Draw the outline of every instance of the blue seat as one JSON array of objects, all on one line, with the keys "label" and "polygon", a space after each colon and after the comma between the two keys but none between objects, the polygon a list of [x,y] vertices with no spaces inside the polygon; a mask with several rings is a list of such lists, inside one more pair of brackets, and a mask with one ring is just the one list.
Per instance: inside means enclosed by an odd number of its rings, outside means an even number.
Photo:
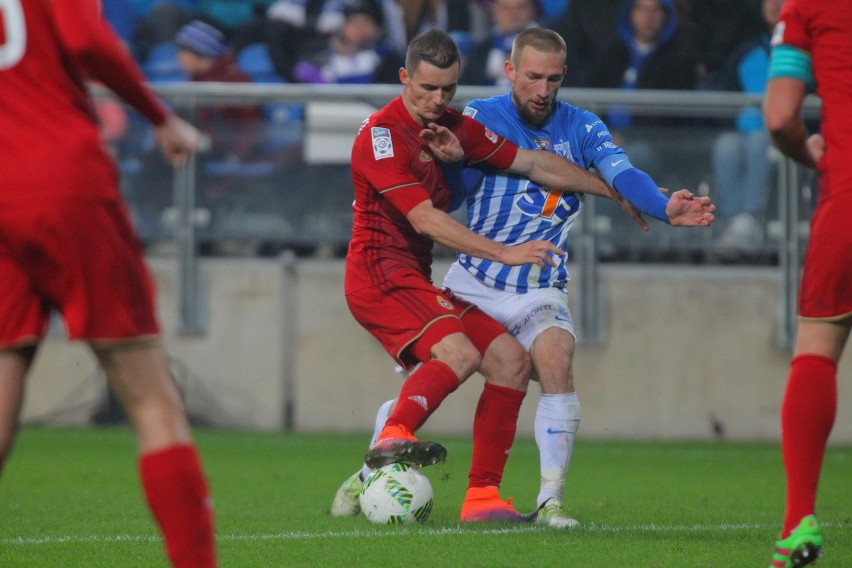
[{"label": "blue seat", "polygon": [[253,43],[243,48],[237,55],[236,62],[239,67],[257,83],[281,83],[285,82],[283,78],[276,73],[266,45],[263,43]]},{"label": "blue seat", "polygon": [[142,69],[147,79],[153,83],[162,83],[186,81],[187,77],[178,60],[179,47],[173,41],[166,41],[158,44],[152,47],[142,65]]}]

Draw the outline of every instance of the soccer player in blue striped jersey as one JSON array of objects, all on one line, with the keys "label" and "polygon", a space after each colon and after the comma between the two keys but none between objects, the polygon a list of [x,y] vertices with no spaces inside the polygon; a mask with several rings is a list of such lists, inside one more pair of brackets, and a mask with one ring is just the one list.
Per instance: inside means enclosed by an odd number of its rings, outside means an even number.
[{"label": "soccer player in blue striped jersey", "polygon": [[[567,302],[568,271],[564,257],[557,259],[556,266],[510,266],[460,253],[443,282],[455,295],[473,303],[503,324],[529,352],[542,390],[535,414],[534,434],[540,451],[541,483],[535,522],[551,527],[570,528],[579,524],[563,510],[563,495],[574,439],[580,423],[580,404],[573,384],[572,363],[576,336]],[[713,219],[714,207],[708,197],[697,197],[687,190],[679,190],[669,199],[646,173],[634,168],[624,150],[615,144],[605,124],[595,114],[555,99],[565,73],[566,48],[562,37],[550,29],[532,28],[519,33],[514,42],[511,57],[504,66],[512,87],[508,94],[470,102],[463,112],[525,149],[554,152],[584,169],[593,168],[639,211],[668,224],[686,226],[708,226]],[[503,244],[517,244],[534,239],[548,240],[564,250],[570,228],[583,206],[583,195],[551,190],[525,178],[505,172],[480,170],[447,164],[445,174],[460,202],[466,204],[469,229]]]}]

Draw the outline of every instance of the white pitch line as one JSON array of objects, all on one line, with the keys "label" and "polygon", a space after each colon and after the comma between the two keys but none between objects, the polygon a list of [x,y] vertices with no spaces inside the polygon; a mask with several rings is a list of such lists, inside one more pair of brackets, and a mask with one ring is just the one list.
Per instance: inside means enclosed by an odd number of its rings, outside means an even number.
[{"label": "white pitch line", "polygon": [[[523,526],[492,528],[483,530],[480,526],[468,528],[460,526],[440,528],[430,528],[420,527],[409,529],[402,526],[393,531],[361,530],[357,529],[348,531],[330,531],[314,533],[301,531],[263,534],[218,534],[217,541],[304,540],[334,538],[383,538],[415,535],[440,536],[453,536],[469,534],[481,534],[492,535],[537,532],[560,532],[562,531],[535,526]],[[655,533],[676,532],[696,532],[754,530],[776,531],[779,526],[756,523],[727,523],[716,525],[663,525],[657,524],[625,525],[589,524],[569,531],[573,533],[594,532],[616,533],[627,532],[651,532]],[[160,537],[152,535],[125,535],[106,536],[70,536],[14,537],[0,539],[1,545],[18,545],[23,546],[49,544],[78,543],[145,542],[161,541]],[[821,523],[822,527],[852,528],[852,523],[847,522]]]}]

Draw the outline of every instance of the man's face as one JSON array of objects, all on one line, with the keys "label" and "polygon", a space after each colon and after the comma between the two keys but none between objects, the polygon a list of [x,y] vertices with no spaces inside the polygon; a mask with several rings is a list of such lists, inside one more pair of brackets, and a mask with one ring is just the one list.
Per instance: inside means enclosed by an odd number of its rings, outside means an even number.
[{"label": "man's face", "polygon": [[532,0],[495,0],[492,6],[492,18],[497,29],[503,34],[516,33],[522,31],[528,27],[535,21],[536,13]]},{"label": "man's face", "polygon": [[457,89],[460,67],[458,62],[446,69],[442,69],[422,61],[410,72],[404,68],[400,69],[400,80],[403,85],[402,99],[407,109],[414,119],[424,125],[437,120],[444,112],[449,105]]},{"label": "man's face", "polygon": [[512,84],[511,96],[523,120],[538,127],[545,122],[552,112],[555,100],[566,70],[564,54],[553,52],[542,52],[528,46],[521,53],[516,67],[511,61],[507,61],[505,65],[506,74]]},{"label": "man's face", "polygon": [[659,35],[666,23],[668,15],[665,9],[659,0],[636,0],[630,12],[630,21],[633,28],[636,40],[643,43],[652,43],[656,42]]}]

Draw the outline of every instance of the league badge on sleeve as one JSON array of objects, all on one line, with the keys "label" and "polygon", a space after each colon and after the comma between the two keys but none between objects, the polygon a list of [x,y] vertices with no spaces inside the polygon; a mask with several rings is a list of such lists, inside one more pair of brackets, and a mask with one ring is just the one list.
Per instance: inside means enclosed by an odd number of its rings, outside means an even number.
[{"label": "league badge on sleeve", "polygon": [[463,111],[463,115],[466,116],[473,118],[475,117],[478,111],[476,109],[469,106],[466,106]]},{"label": "league badge on sleeve", "polygon": [[380,127],[373,127],[371,130],[374,159],[379,160],[394,157],[393,144],[391,138],[391,134],[389,129]]},{"label": "league badge on sleeve", "polygon": [[492,142],[493,143],[497,143],[498,138],[497,136],[494,132],[487,128],[485,128],[484,131],[486,138]]}]

